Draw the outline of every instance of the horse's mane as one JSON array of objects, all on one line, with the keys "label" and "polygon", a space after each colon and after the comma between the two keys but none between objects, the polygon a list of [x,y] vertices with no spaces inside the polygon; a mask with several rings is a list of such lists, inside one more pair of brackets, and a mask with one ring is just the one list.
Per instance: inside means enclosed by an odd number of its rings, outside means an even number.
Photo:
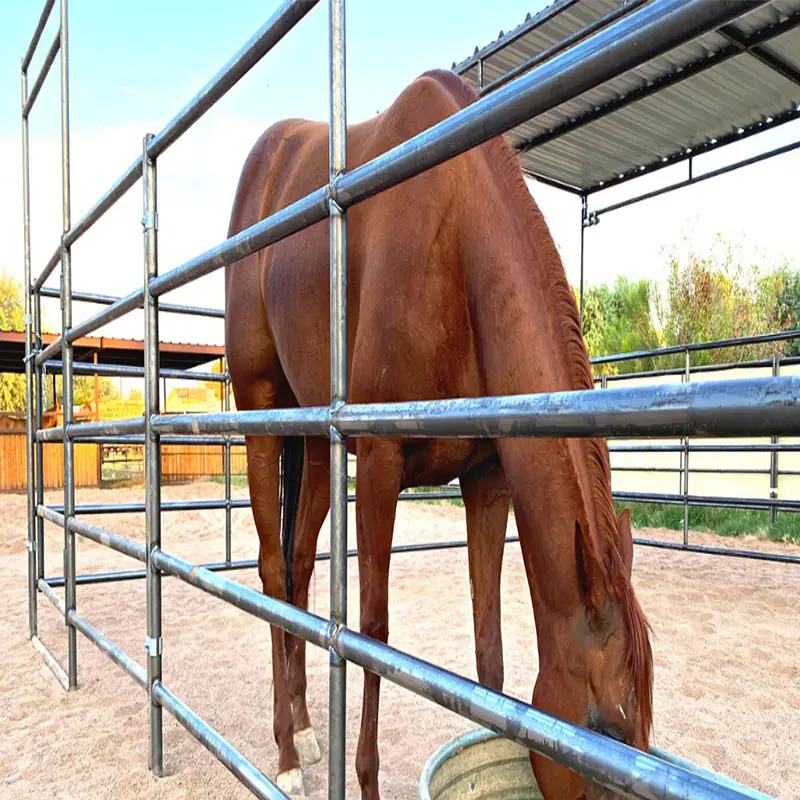
[{"label": "horse's mane", "polygon": [[[628,634],[628,663],[638,701],[643,741],[648,741],[652,723],[652,652],[648,633],[649,625],[634,593],[620,551],[618,525],[611,492],[611,468],[607,442],[601,438],[586,438],[579,443],[579,451],[585,453],[590,493],[595,515],[595,525],[581,528],[584,556],[592,559],[596,568],[593,572],[602,578],[607,593],[621,605]],[[521,169],[509,143],[504,137],[497,137],[481,146],[493,170],[511,190],[519,194],[518,206],[525,209],[530,218],[523,227],[529,232],[532,247],[539,256],[543,269],[547,271],[546,283],[551,293],[549,307],[555,315],[560,330],[571,389],[577,390],[594,390],[594,382],[574,294],[567,280],[562,261],[543,215],[526,185]],[[472,87],[452,72],[435,71],[425,74],[442,84],[462,109],[479,98]],[[598,613],[601,609],[596,605],[590,611]]]}]

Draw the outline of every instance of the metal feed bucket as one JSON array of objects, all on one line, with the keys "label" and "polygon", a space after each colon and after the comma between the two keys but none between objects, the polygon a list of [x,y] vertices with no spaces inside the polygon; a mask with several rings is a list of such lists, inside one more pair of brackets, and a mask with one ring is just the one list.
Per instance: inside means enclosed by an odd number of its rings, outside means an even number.
[{"label": "metal feed bucket", "polygon": [[[516,743],[506,739],[487,729],[479,728],[446,742],[430,758],[422,772],[419,785],[419,800],[543,800],[530,766],[528,750]],[[736,790],[756,800],[769,800],[769,796],[744,786],[660,749],[651,747],[650,754],[662,760],[691,771],[719,784]]]}]

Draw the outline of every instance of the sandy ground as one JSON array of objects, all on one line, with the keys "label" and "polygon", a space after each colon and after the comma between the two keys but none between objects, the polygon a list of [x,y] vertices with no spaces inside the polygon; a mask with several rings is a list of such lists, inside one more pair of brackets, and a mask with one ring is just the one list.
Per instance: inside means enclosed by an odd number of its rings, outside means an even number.
[{"label": "sandy ground", "polygon": [[[655,629],[655,744],[780,798],[800,797],[800,567],[637,547],[634,570],[635,587]],[[154,779],[147,770],[147,713],[145,693],[79,634],[79,689],[66,695],[28,641],[25,581],[25,498],[18,495],[0,496],[0,617],[6,640],[0,654],[0,794],[1,798],[242,798],[250,796],[222,766],[165,712],[164,734],[166,778]],[[272,738],[269,638],[266,624],[173,579],[163,581],[164,683],[269,775],[275,775],[276,749]],[[466,550],[395,556],[391,577],[391,644],[468,676],[475,677]],[[383,798],[416,798],[419,773],[436,746],[474,725],[385,682],[381,702],[381,782]],[[503,580],[506,692],[529,701],[538,662],[528,591],[517,545],[508,545]],[[144,582],[78,587],[78,611],[144,664]],[[164,519],[163,548],[196,563],[223,557],[223,513],[214,511],[171,514]],[[464,538],[463,510],[456,507],[403,503],[398,513],[396,543]],[[327,654],[309,646],[309,704],[323,749],[323,762],[305,771],[306,789],[311,797],[326,797]],[[348,796],[357,797],[354,757],[360,714],[362,672],[348,669]],[[131,567],[128,559],[89,542],[79,541],[77,562],[81,571]],[[66,638],[62,622],[46,599],[40,598],[40,636],[65,664]],[[234,511],[234,556],[247,559],[255,555],[256,539],[249,510]],[[142,500],[140,490],[84,490],[77,502]],[[328,573],[323,562],[313,580],[312,605],[318,614],[328,614]],[[143,516],[94,519],[129,537],[143,538]],[[220,496],[219,484],[165,488],[165,499]],[[47,524],[48,575],[62,572],[59,532]],[[350,560],[350,624],[358,626],[356,562]],[[695,533],[691,540],[725,546],[733,541]],[[232,573],[240,581],[257,588],[255,570]],[[737,543],[760,550],[778,547],[754,539]],[[323,530],[319,549],[327,549],[327,530]],[[47,502],[60,502],[57,492]]]}]

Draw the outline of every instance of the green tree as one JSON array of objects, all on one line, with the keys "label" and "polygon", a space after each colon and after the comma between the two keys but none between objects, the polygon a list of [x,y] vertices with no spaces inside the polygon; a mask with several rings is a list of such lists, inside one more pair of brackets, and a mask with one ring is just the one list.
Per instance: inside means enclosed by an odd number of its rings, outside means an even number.
[{"label": "green tree", "polygon": [[[9,331],[24,331],[24,308],[22,284],[7,273],[5,269],[0,269],[0,330]],[[21,411],[25,409],[25,379],[24,374],[1,374],[0,379],[0,410]]]},{"label": "green tree", "polygon": [[[661,338],[653,318],[653,298],[656,290],[652,282],[643,279],[632,282],[624,277],[618,277],[612,288],[605,284],[586,288],[584,298],[583,329],[588,351],[592,357],[637,351],[650,350],[661,346]],[[624,373],[654,368],[653,358],[594,365],[594,371],[596,375]]]},{"label": "green tree", "polygon": [[[658,313],[666,345],[677,345],[742,337],[779,330],[778,298],[782,281],[774,272],[764,274],[757,265],[745,265],[736,259],[731,245],[718,235],[713,248],[703,256],[691,251],[683,259],[674,254],[669,260],[665,290],[658,299]],[[764,344],[719,350],[698,351],[692,354],[693,364],[729,363],[743,360],[767,357],[785,345]],[[664,360],[676,365],[683,364],[683,356]]]},{"label": "green tree", "polygon": [[[800,271],[791,269],[787,264],[783,264],[774,272],[779,284],[777,288],[776,309],[778,326],[782,329],[793,329],[800,328]],[[800,339],[794,339],[787,342],[783,352],[790,357],[800,355]]]},{"label": "green tree", "polygon": [[[0,330],[11,331],[24,331],[24,299],[22,283],[15,279],[4,270],[0,270]],[[21,411],[25,410],[25,374],[2,374],[0,378],[0,409],[4,410]],[[73,385],[74,405],[80,405],[94,400],[94,376],[75,376]],[[100,377],[98,387],[100,400],[113,399],[119,395],[114,381],[108,377]],[[60,375],[56,380],[56,395],[58,402],[62,403],[63,391]],[[46,398],[48,407],[53,404],[52,390],[48,384]]]}]

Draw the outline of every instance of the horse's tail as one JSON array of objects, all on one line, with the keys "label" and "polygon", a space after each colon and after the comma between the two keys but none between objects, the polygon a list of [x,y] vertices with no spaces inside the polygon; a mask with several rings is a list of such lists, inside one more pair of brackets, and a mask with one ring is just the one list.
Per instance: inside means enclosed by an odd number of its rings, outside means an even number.
[{"label": "horse's tail", "polygon": [[282,502],[281,538],[286,570],[286,596],[287,602],[291,602],[293,589],[292,568],[292,558],[294,530],[298,509],[304,462],[304,437],[299,436],[284,437],[282,456],[282,473],[280,486]]}]

